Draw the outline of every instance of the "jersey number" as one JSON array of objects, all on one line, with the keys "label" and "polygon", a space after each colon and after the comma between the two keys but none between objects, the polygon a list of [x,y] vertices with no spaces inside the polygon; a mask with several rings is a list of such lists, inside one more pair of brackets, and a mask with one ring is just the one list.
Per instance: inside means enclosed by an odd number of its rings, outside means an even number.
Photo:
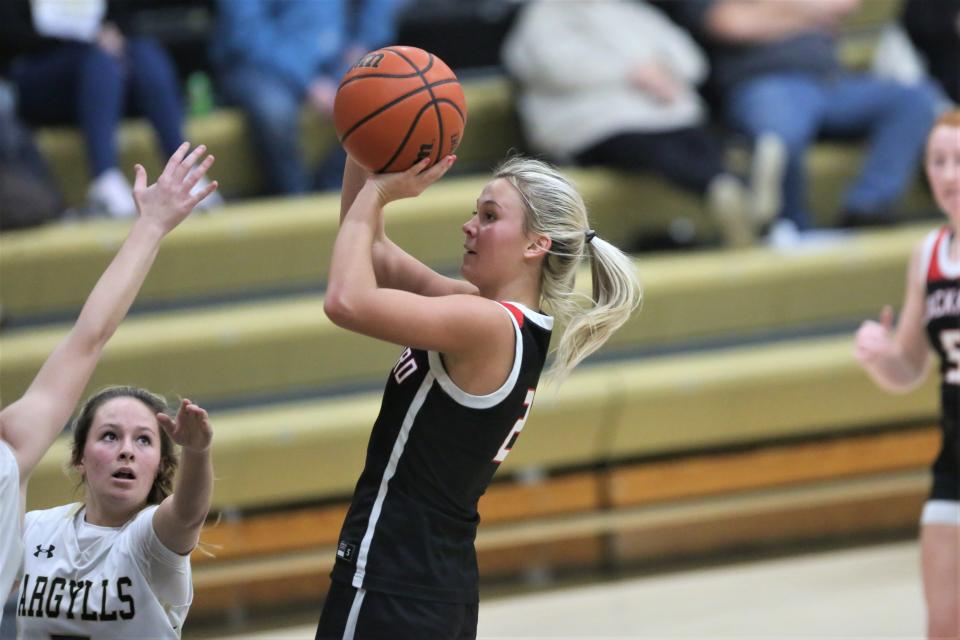
[{"label": "jersey number", "polygon": [[945,382],[949,384],[960,384],[960,330],[945,330],[940,333],[941,343],[945,353],[948,365],[945,375]]},{"label": "jersey number", "polygon": [[524,409],[523,415],[518,419],[502,444],[496,456],[494,457],[493,462],[498,463],[502,463],[510,452],[525,424],[534,398],[535,389],[528,388],[523,405]]}]

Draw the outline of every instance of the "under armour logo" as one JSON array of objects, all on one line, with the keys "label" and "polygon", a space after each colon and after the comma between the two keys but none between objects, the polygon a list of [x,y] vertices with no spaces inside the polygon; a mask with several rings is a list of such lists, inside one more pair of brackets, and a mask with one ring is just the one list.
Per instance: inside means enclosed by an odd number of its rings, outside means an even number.
[{"label": "under armour logo", "polygon": [[40,545],[36,545],[36,551],[32,554],[39,559],[41,553],[45,553],[47,559],[52,558],[54,549],[55,550],[56,546],[52,545],[45,549]]}]

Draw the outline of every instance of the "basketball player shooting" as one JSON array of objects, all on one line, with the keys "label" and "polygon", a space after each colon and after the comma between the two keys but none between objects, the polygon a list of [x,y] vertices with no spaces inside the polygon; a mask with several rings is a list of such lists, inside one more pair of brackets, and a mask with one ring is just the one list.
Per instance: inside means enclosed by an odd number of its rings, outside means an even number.
[{"label": "basketball player shooting", "polygon": [[[474,544],[478,520],[477,501],[513,447],[529,415],[547,355],[555,315],[567,328],[560,338],[553,369],[561,378],[624,323],[639,304],[640,289],[631,259],[591,231],[584,203],[572,184],[547,163],[514,157],[497,168],[464,224],[463,281],[438,274],[395,245],[386,235],[384,209],[395,200],[417,197],[450,169],[456,158],[446,154],[440,159],[425,157],[404,172],[373,174],[348,156],[341,198],[341,227],[335,242],[324,309],[332,321],[345,329],[398,345],[400,355],[387,380],[379,415],[372,430],[365,464],[341,532],[330,588],[317,629],[316,638],[473,638],[477,634],[478,574]],[[575,274],[585,258],[593,263],[593,298],[576,299],[572,291]]]}]

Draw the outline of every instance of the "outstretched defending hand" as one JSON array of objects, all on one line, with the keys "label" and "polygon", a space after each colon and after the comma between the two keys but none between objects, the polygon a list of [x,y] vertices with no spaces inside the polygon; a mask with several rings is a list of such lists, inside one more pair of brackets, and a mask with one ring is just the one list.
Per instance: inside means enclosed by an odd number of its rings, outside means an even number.
[{"label": "outstretched defending hand", "polygon": [[148,186],[146,171],[139,163],[135,167],[135,180],[133,194],[140,218],[158,222],[165,234],[176,227],[192,210],[201,201],[218,188],[218,184],[215,180],[193,196],[190,192],[214,163],[214,156],[207,155],[200,164],[194,168],[197,162],[206,152],[206,145],[200,145],[187,155],[190,145],[185,141],[169,159],[163,172],[154,184]]},{"label": "outstretched defending hand", "polygon": [[405,198],[416,197],[434,182],[440,179],[455,162],[457,156],[447,155],[433,166],[429,168],[430,158],[424,158],[404,172],[388,173],[371,175],[368,179],[375,185],[381,206],[393,201]]},{"label": "outstretched defending hand", "polygon": [[157,414],[158,421],[174,442],[185,449],[200,452],[209,448],[212,441],[212,430],[207,412],[199,406],[193,403],[188,399],[182,399],[175,421],[165,414],[161,413]]},{"label": "outstretched defending hand", "polygon": [[871,320],[863,321],[855,336],[855,355],[860,364],[867,364],[878,360],[892,353],[896,347],[893,337],[893,323],[894,319],[893,308],[887,304],[882,310],[879,322]]}]

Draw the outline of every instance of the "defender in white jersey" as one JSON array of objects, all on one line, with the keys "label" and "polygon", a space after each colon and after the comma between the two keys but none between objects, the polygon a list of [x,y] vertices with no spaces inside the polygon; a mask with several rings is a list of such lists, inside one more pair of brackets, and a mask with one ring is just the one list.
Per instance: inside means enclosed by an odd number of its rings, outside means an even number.
[{"label": "defender in white jersey", "polygon": [[908,269],[905,299],[899,321],[894,331],[892,308],[883,309],[880,322],[866,321],[856,335],[856,355],[862,365],[879,386],[897,393],[910,390],[924,379],[929,368],[931,347],[938,357],[941,382],[941,417],[942,439],[940,451],[932,466],[932,487],[921,517],[921,544],[929,638],[960,638],[960,109],[946,113],[937,120],[928,138],[925,161],[927,176],[937,202],[948,218],[947,225],[931,232],[915,249]]},{"label": "defender in white jersey", "polygon": [[[365,467],[340,536],[333,580],[316,633],[317,638],[462,639],[476,637],[478,602],[476,554],[477,503],[500,464],[515,445],[528,416],[548,350],[554,315],[565,325],[554,368],[562,375],[602,344],[630,315],[639,303],[640,289],[631,259],[590,230],[585,205],[573,185],[545,162],[513,157],[498,168],[476,202],[476,211],[463,226],[465,252],[461,271],[467,282],[441,277],[391,243],[384,233],[384,207],[393,200],[416,196],[446,172],[455,158],[425,158],[405,173],[370,175],[348,158],[341,201],[341,226],[334,248],[324,311],[339,326],[406,347],[389,377],[381,409],[371,435]],[[573,295],[574,277],[584,258],[592,262],[593,300]],[[537,311],[545,305],[553,316]]]},{"label": "defender in white jersey", "polygon": [[22,547],[20,526],[22,514],[22,505],[20,487],[20,471],[14,454],[7,443],[0,439],[0,623],[3,616],[3,603],[17,574],[22,558]]},{"label": "defender in white jersey", "polygon": [[6,600],[21,564],[22,552],[20,548],[24,498],[29,475],[67,422],[89,380],[104,347],[128,311],[156,256],[162,239],[187,216],[197,203],[218,188],[215,181],[191,196],[192,191],[213,163],[213,156],[204,157],[207,149],[201,145],[188,155],[190,145],[185,142],[170,159],[157,182],[148,186],[145,169],[137,164],[134,194],[138,215],[128,236],[88,297],[73,328],[47,359],[24,394],[0,412],[0,603]]},{"label": "defender in white jersey", "polygon": [[189,557],[172,552],[157,538],[152,522],[157,506],[145,508],[132,520],[120,527],[103,527],[86,523],[84,505],[76,503],[27,514],[24,535],[27,545],[17,609],[18,631],[21,638],[48,638],[52,636],[103,638],[178,638],[192,598],[192,589]]},{"label": "defender in white jersey", "polygon": [[[188,400],[182,401],[175,421],[167,415],[165,399],[135,387],[108,387],[89,399],[74,422],[71,466],[81,477],[85,492],[84,502],[26,514],[24,568],[16,615],[21,638],[73,636],[108,639],[145,638],[178,638],[192,599],[189,553],[198,542],[200,529],[208,513],[212,488],[211,442],[212,432],[206,412]],[[183,448],[179,461],[174,452],[174,442]],[[169,493],[179,464],[174,494]]]}]

